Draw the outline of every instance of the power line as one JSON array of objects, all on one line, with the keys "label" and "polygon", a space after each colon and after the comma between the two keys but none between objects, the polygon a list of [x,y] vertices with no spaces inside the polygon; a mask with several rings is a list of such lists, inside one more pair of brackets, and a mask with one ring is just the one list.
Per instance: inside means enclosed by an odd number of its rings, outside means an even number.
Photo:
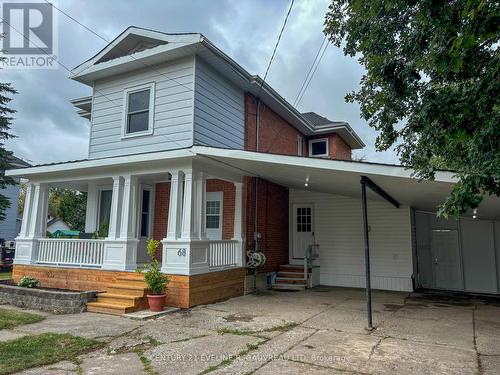
[{"label": "power line", "polygon": [[[79,21],[69,14],[48,1],[49,0],[45,0],[46,3],[51,5],[55,9],[66,16],[68,18],[76,23],[102,40],[116,48],[122,52],[122,53],[126,54],[132,59],[146,67],[151,68],[157,73],[163,76],[169,80],[173,81],[187,89],[191,91],[195,91],[194,90],[178,81],[168,76],[162,72],[156,69],[152,66],[147,64],[131,55],[128,55],[128,52],[119,47],[118,45],[108,40]],[[167,43],[172,43],[171,41]]]},{"label": "power line", "polygon": [[308,71],[304,80],[296,97],[293,103],[294,108],[295,107],[297,103],[297,101],[305,86],[313,68],[323,47],[326,40],[327,36],[325,35],[319,48]]},{"label": "power line", "polygon": [[[46,50],[38,45],[30,39],[23,33],[18,30],[18,29],[14,27],[2,18],[0,17],[1,21],[6,24],[20,35],[31,44],[33,45],[41,51],[48,56],[52,56]],[[100,90],[94,88],[94,90],[100,94],[105,98],[115,105],[118,106],[120,105],[114,101],[103,93],[99,91]],[[58,59],[54,59],[55,62],[60,66],[70,73],[71,73],[71,69],[69,68]]]},{"label": "power line", "polygon": [[276,43],[273,50],[271,57],[266,70],[257,95],[256,97],[259,98],[263,85],[264,84],[275,55],[276,51],[281,39],[284,30],[288,20],[290,14],[294,4],[294,0],[291,0],[291,2],[285,18]]},{"label": "power line", "polygon": [[328,43],[327,43],[324,48],[319,59],[310,76],[309,79],[302,92],[296,101],[294,105],[294,106],[298,106],[303,97],[303,96],[307,90],[308,87],[317,69],[320,64],[323,57],[329,45]]}]

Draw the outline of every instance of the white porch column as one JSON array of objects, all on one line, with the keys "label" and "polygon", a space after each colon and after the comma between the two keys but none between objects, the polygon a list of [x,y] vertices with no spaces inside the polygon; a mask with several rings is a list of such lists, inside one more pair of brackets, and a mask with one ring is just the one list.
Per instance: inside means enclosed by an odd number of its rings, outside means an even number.
[{"label": "white porch column", "polygon": [[122,270],[136,270],[137,245],[139,241],[136,237],[136,227],[138,184],[136,176],[127,175],[122,177],[118,176],[113,178],[113,188],[111,209],[109,230],[105,245],[104,252],[103,269]]},{"label": "white porch column", "polygon": [[[209,272],[208,254],[209,242],[206,238],[205,231],[205,220],[206,188],[205,175],[199,171],[189,169],[184,171],[184,189],[182,213],[182,224],[179,238],[168,237],[163,243],[163,257],[162,272],[173,274],[190,275],[205,273]],[[180,202],[180,197],[177,193],[177,206]],[[169,229],[171,219],[169,211]]]},{"label": "white porch column", "polygon": [[97,185],[95,182],[88,182],[87,195],[86,215],[85,220],[85,233],[93,233],[98,230],[97,226],[98,208],[98,201],[99,201]]},{"label": "white porch column", "polygon": [[243,211],[243,184],[239,182],[234,182],[235,190],[235,200],[234,221],[233,238],[231,239],[238,241],[240,249],[239,248],[237,266],[243,266],[243,261],[245,258],[243,253],[244,249],[243,242],[243,229],[242,225]]},{"label": "white porch column", "polygon": [[16,251],[14,264],[29,264],[36,263],[38,256],[38,238],[45,237],[46,231],[48,200],[49,190],[46,184],[35,183],[28,186],[25,203],[25,211],[23,217],[23,221],[20,235],[16,242]]},{"label": "white porch column", "polygon": [[123,184],[122,182],[123,180],[121,176],[114,176],[113,179],[112,200],[111,205],[110,219],[108,233],[108,239],[115,239],[119,236],[120,222],[120,217],[122,194],[123,190],[122,188]]},{"label": "white porch column", "polygon": [[170,172],[171,176],[170,194],[169,207],[166,240],[174,240],[180,237],[181,218],[182,210],[182,201],[183,179],[183,175],[181,171],[178,170]]},{"label": "white porch column", "polygon": [[27,238],[28,236],[31,218],[32,206],[32,200],[34,193],[34,184],[28,183],[26,192],[24,204],[23,215],[20,232],[19,234],[19,238]]}]

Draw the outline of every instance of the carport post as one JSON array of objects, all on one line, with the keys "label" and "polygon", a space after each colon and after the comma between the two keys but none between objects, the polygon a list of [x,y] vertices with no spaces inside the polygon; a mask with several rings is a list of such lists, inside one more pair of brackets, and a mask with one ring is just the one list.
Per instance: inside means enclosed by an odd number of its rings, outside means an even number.
[{"label": "carport post", "polygon": [[368,221],[367,212],[366,189],[366,179],[362,177],[360,181],[361,187],[362,202],[363,224],[364,241],[365,259],[366,288],[367,311],[368,325],[368,329],[373,329],[372,322],[372,311],[371,288],[370,261],[369,252],[369,242]]}]

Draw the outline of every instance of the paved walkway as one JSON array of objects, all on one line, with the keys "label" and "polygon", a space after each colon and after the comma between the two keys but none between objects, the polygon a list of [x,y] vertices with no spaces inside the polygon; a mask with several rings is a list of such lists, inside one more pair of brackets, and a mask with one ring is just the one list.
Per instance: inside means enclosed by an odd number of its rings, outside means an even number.
[{"label": "paved walkway", "polygon": [[371,332],[365,331],[366,319],[364,294],[362,290],[336,288],[318,288],[301,292],[269,292],[237,298],[221,303],[199,307],[171,314],[152,321],[141,322],[118,317],[89,313],[76,315],[48,316],[45,321],[0,332],[0,341],[28,334],[46,332],[61,332],[103,340],[107,345],[101,350],[81,356],[78,364],[64,362],[24,372],[28,374],[188,374],[210,373],[218,374],[331,374],[348,372],[370,374],[500,374],[500,305],[477,300],[437,298],[399,293],[374,292],[374,322],[377,328]]}]

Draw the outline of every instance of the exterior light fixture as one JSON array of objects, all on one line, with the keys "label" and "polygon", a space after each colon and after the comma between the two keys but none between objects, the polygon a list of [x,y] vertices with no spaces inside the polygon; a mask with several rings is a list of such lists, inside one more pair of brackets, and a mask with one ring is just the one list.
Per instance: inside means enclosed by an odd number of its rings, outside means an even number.
[{"label": "exterior light fixture", "polygon": [[305,181],[304,186],[307,187],[309,186],[309,178],[307,177]]},{"label": "exterior light fixture", "polygon": [[477,218],[477,208],[473,210],[473,214],[472,218],[475,219]]}]

